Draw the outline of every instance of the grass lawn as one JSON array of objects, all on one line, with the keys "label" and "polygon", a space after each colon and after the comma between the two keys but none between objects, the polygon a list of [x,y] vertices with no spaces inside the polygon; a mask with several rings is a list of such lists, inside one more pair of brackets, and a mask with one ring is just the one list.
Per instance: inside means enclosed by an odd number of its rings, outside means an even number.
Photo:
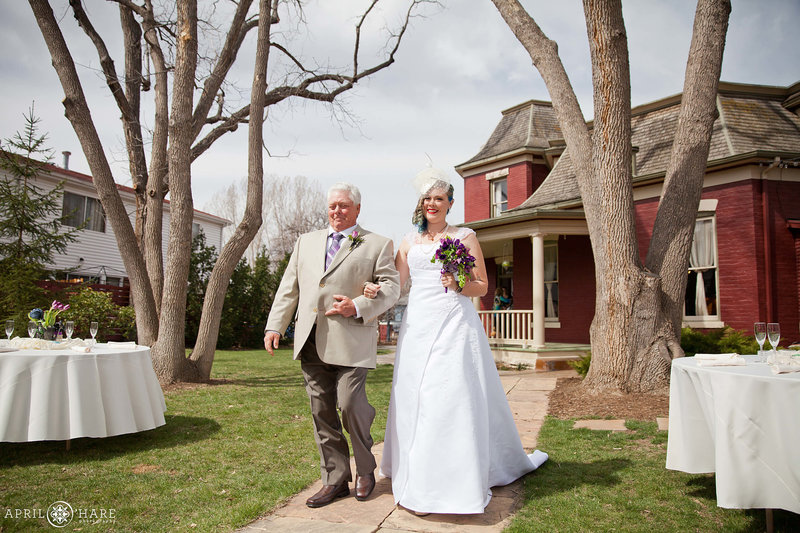
[{"label": "grass lawn", "polygon": [[[114,510],[115,522],[78,523],[77,516],[64,530],[101,531],[228,531],[246,524],[319,478],[319,462],[301,370],[289,350],[280,350],[274,358],[263,351],[217,351],[212,378],[223,383],[182,388],[166,393],[166,425],[151,431],[102,439],[76,439],[67,452],[64,442],[0,443],[0,532],[51,530],[45,519],[15,518],[16,510],[45,510],[55,501],[65,501],[75,509]],[[380,365],[368,378],[368,396],[378,412],[373,429],[375,441],[382,441],[393,367]]]},{"label": "grass lawn", "polygon": [[[15,518],[16,510],[43,513],[54,501],[66,501],[75,509],[114,511],[114,521],[74,519],[65,531],[231,531],[268,512],[319,477],[318,457],[300,369],[288,350],[280,350],[274,358],[260,351],[218,351],[213,371],[214,384],[180,387],[166,393],[166,425],[147,432],[104,439],[77,439],[67,452],[63,442],[0,443],[0,532],[53,530],[44,518]],[[764,512],[717,509],[712,475],[689,475],[665,470],[666,433],[656,431],[655,423],[629,422],[629,433],[612,433],[570,429],[572,422],[548,417],[539,436],[539,448],[550,453],[550,461],[525,479],[526,503],[509,528],[514,532],[609,531],[745,531],[764,531]],[[381,365],[368,378],[368,396],[378,412],[372,430],[376,442],[382,441],[393,367]],[[800,531],[800,516],[776,510],[776,531]]]},{"label": "grass lawn", "polygon": [[[766,532],[765,510],[737,510],[717,508],[714,475],[691,475],[665,469],[667,433],[657,431],[656,422],[627,421],[628,432],[593,431],[586,429],[572,430],[573,421],[548,417],[539,435],[538,447],[550,454],[550,459],[539,470],[525,478],[525,504],[507,531],[523,533],[544,532],[710,532]],[[777,509],[774,513],[775,532],[800,532],[800,516]]]}]

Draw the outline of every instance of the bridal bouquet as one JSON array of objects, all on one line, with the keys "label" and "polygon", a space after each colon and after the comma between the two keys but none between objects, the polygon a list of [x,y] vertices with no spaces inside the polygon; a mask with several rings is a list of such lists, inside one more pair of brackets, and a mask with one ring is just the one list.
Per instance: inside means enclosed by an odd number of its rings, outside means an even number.
[{"label": "bridal bouquet", "polygon": [[475,265],[475,258],[469,252],[459,239],[453,239],[447,236],[440,241],[442,242],[431,259],[431,263],[438,261],[442,263],[441,274],[452,273],[455,275],[459,288],[463,288],[472,269]]}]

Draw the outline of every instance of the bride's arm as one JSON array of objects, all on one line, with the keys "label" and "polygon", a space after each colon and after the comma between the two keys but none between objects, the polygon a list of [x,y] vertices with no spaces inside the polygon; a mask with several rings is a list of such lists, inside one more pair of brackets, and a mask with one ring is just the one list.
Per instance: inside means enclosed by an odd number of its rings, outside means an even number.
[{"label": "bride's arm", "polygon": [[395,266],[400,276],[400,288],[404,287],[409,278],[410,274],[407,256],[410,246],[410,244],[407,239],[403,239],[399,247],[395,257]]},{"label": "bride's arm", "polygon": [[465,296],[470,297],[482,297],[487,293],[488,287],[488,279],[484,259],[480,245],[475,234],[471,234],[461,241],[475,259],[475,265],[472,270],[469,280],[465,284],[460,293]]},{"label": "bride's arm", "polygon": [[[403,239],[397,252],[395,258],[395,266],[400,276],[399,285],[402,290],[410,275],[407,259],[407,255],[410,245],[406,239]],[[382,287],[378,284],[367,282],[364,286],[363,294],[368,298],[374,298]]]}]

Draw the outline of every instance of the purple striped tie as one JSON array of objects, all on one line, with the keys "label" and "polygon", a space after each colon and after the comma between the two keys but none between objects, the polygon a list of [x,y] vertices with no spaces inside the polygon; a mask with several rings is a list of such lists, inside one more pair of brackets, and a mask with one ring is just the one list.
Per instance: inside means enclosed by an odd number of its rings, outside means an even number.
[{"label": "purple striped tie", "polygon": [[325,264],[325,270],[327,270],[330,264],[338,251],[340,247],[340,241],[343,236],[341,233],[336,232],[331,235],[331,243],[326,255]]}]

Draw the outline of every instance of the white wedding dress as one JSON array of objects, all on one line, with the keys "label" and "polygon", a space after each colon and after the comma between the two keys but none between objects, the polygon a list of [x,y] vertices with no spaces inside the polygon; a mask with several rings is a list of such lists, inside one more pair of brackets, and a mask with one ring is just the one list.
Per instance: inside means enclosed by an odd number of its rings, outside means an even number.
[{"label": "white wedding dress", "polygon": [[[491,498],[490,487],[505,485],[535,469],[547,460],[547,454],[537,451],[529,455],[524,451],[480,320],[471,300],[453,291],[445,292],[440,281],[440,264],[430,262],[439,243],[423,243],[415,235],[408,235],[412,243],[407,256],[412,283],[408,306],[400,329],[380,474],[391,478],[395,502],[412,511],[445,514],[468,514],[483,513]],[[461,227],[453,237],[463,239],[473,231]]]}]

